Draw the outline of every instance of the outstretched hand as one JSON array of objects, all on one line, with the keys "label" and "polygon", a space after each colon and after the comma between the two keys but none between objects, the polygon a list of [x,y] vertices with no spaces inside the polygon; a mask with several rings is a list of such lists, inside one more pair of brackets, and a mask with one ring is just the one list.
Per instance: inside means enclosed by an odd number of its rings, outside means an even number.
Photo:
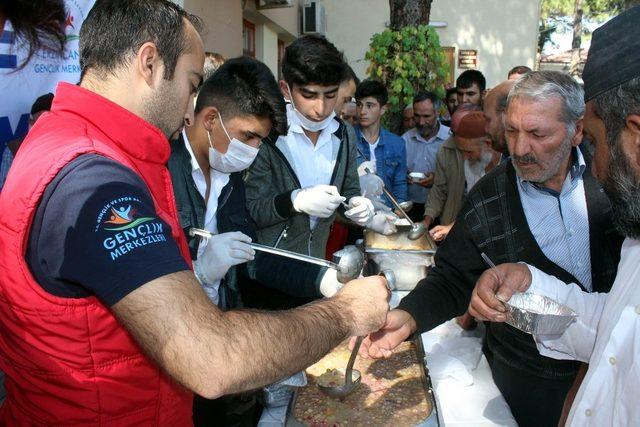
[{"label": "outstretched hand", "polygon": [[497,322],[504,322],[506,319],[504,301],[508,301],[514,293],[526,291],[530,286],[532,278],[529,268],[524,264],[503,264],[487,270],[480,276],[472,293],[472,296],[468,311],[474,317],[479,320]]},{"label": "outstretched hand", "polygon": [[[402,310],[396,309],[387,313],[386,321],[380,330],[369,334],[362,342],[359,353],[361,357],[374,359],[389,358],[392,354],[394,349],[408,338],[417,329],[416,322],[410,314]],[[352,338],[348,348],[353,349],[355,338]]]}]

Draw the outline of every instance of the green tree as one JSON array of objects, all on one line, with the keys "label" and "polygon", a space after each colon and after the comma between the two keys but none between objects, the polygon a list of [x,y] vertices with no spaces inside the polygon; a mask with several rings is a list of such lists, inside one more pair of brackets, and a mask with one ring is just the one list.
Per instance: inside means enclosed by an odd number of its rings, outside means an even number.
[{"label": "green tree", "polygon": [[385,125],[395,132],[399,132],[401,128],[401,115],[403,108],[411,102],[415,94],[420,90],[431,90],[444,97],[444,86],[449,70],[444,54],[441,48],[438,35],[435,29],[427,25],[431,7],[431,0],[390,0],[391,24],[389,29],[372,36],[370,48],[365,57],[370,63],[368,70],[369,77],[381,81],[389,90],[389,109],[384,119]]},{"label": "green tree", "polygon": [[585,34],[583,23],[585,19],[591,21],[605,21],[622,10],[625,4],[636,0],[543,0],[541,7],[541,17],[539,39],[539,51],[543,49],[546,43],[550,42],[551,36],[558,29],[572,32],[572,51],[570,72],[573,76],[579,74],[580,50],[583,38]]}]

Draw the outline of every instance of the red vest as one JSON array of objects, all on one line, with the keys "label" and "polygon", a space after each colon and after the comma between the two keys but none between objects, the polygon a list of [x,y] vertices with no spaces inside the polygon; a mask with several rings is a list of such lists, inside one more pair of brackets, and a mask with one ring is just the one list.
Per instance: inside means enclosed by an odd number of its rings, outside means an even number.
[{"label": "red vest", "polygon": [[168,224],[185,260],[190,264],[189,251],[178,220],[170,176],[165,166],[170,154],[168,139],[155,127],[121,107],[83,88],[63,83],[58,86],[51,113],[43,115],[22,145],[15,159],[0,198],[0,369],[5,372],[6,400],[0,411],[0,425],[49,425],[182,426],[191,424],[192,394],[172,381],[146,356],[109,310],[95,296],[77,299],[57,297],[45,292],[31,275],[25,257],[32,221],[45,188],[62,168],[81,154],[96,153],[111,158],[137,173],[149,188],[158,216]]}]

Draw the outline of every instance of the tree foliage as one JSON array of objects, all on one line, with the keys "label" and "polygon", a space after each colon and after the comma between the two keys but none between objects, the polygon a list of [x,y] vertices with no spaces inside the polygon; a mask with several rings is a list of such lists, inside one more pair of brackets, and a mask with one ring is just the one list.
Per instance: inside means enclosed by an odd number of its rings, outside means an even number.
[{"label": "tree foliage", "polygon": [[[556,31],[561,32],[570,32],[575,33],[575,28],[576,0],[542,0],[539,30],[538,51],[541,53],[547,43],[552,43],[551,37]],[[622,11],[631,0],[584,0],[581,4],[583,18],[587,21],[603,22]],[[581,27],[578,36],[582,37],[589,34],[587,28]]]},{"label": "tree foliage", "polygon": [[407,26],[397,30],[388,29],[372,37],[370,48],[365,57],[370,63],[368,73],[371,78],[379,80],[386,85],[389,92],[389,112],[386,124],[394,130],[397,126],[393,117],[399,115],[404,107],[412,102],[414,95],[420,90],[429,90],[433,91],[443,98],[445,94],[444,84],[450,71],[444,54],[441,48],[438,35],[435,29],[426,25]]}]

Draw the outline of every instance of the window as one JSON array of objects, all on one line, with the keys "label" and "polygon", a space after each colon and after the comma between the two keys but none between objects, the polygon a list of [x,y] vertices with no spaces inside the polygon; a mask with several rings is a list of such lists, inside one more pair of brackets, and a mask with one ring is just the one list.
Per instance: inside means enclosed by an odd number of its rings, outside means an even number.
[{"label": "window", "polygon": [[243,39],[243,54],[251,57],[255,58],[256,54],[255,49],[255,25],[249,21],[243,19],[243,33],[242,31]]},{"label": "window", "polygon": [[281,70],[282,61],[284,56],[285,48],[285,44],[283,40],[278,39],[277,48],[277,52],[278,74],[278,79],[281,80],[282,78],[282,68]]}]

